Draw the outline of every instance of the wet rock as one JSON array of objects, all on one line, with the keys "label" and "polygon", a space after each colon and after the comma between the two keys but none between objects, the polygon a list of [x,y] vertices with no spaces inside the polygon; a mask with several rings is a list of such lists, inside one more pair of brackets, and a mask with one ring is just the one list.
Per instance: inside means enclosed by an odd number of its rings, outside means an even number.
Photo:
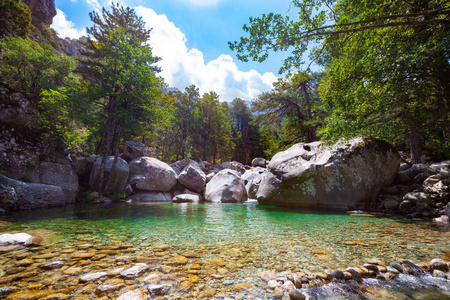
[{"label": "wet rock", "polygon": [[433,269],[433,277],[445,279],[447,279],[447,276],[443,271],[435,269],[434,271]]},{"label": "wet rock", "polygon": [[396,273],[391,272],[387,272],[383,275],[386,280],[392,280],[398,277],[398,274]]},{"label": "wet rock", "polygon": [[331,275],[332,275],[332,278],[341,279],[344,277],[344,272],[340,270],[336,270],[334,271],[333,271]]},{"label": "wet rock", "polygon": [[450,223],[450,218],[446,215],[442,215],[442,216],[435,218],[433,218],[433,221],[437,223],[441,223],[446,224]]},{"label": "wet rock", "polygon": [[189,292],[194,286],[194,284],[192,282],[188,281],[185,281],[181,282],[179,286],[179,290],[185,292]]},{"label": "wet rock", "polygon": [[106,272],[96,272],[98,273],[93,273],[84,275],[79,278],[81,282],[88,282],[97,280],[103,277],[108,276],[108,273]]},{"label": "wet rock", "polygon": [[75,275],[79,274],[83,272],[83,269],[80,267],[71,267],[67,269],[62,271],[63,274],[68,275]]},{"label": "wet rock", "polygon": [[413,201],[409,200],[404,200],[400,203],[399,208],[399,210],[402,212],[406,213],[410,211],[415,207],[415,203]]},{"label": "wet rock", "polygon": [[23,290],[25,291],[21,291],[13,293],[9,295],[4,299],[8,300],[31,300],[40,299],[54,293],[54,291],[52,290]]},{"label": "wet rock", "polygon": [[350,206],[355,207],[369,205],[375,198],[383,186],[387,186],[391,184],[397,174],[400,158],[394,149],[387,143],[376,139],[357,138],[347,143],[340,142],[330,147],[322,142],[317,142],[305,144],[301,143],[293,146],[287,150],[276,154],[269,163],[267,171],[263,175],[262,181],[257,193],[257,199],[260,204],[305,207],[318,207],[325,208],[346,209]]},{"label": "wet rock", "polygon": [[[108,191],[115,191],[120,193],[124,192],[126,187],[129,174],[129,167],[126,161],[119,157],[117,162],[113,176],[114,181],[108,185]],[[90,187],[94,190],[98,190],[100,185],[100,170],[102,158],[103,157],[99,157],[95,162],[92,168],[90,176],[89,183]],[[114,160],[114,156],[109,156],[106,160],[104,179],[103,185],[105,185],[107,180],[112,176],[111,171]]]},{"label": "wet rock", "polygon": [[216,174],[206,186],[205,195],[205,200],[209,202],[217,202],[230,203],[243,202],[247,201],[247,192],[245,188],[244,182],[236,172],[228,169],[225,169]]},{"label": "wet rock", "polygon": [[[352,279],[356,280],[354,281],[359,281],[363,278],[362,277],[360,273],[356,268],[350,267],[346,269],[346,272],[351,274],[352,275]],[[344,279],[345,277],[345,272],[344,274]]]},{"label": "wet rock", "polygon": [[116,299],[118,300],[146,300],[147,298],[146,294],[142,291],[138,289],[130,291],[129,291],[123,294]]},{"label": "wet rock", "polygon": [[140,157],[130,162],[130,183],[139,189],[147,191],[155,191],[168,192],[174,187],[177,181],[177,175],[173,169],[167,164],[155,158],[146,157]]},{"label": "wet rock", "polygon": [[115,291],[120,289],[126,285],[122,284],[104,284],[96,287],[95,292],[96,295],[100,295],[105,293]]},{"label": "wet rock", "polygon": [[172,202],[175,203],[196,203],[200,202],[200,197],[199,195],[185,194],[181,194],[174,197],[173,196]]},{"label": "wet rock", "polygon": [[289,294],[290,300],[305,300],[306,298],[306,296],[298,289],[294,289],[289,292]]},{"label": "wet rock", "polygon": [[132,279],[135,278],[136,278],[141,275],[144,271],[148,270],[148,265],[143,263],[138,263],[132,267],[121,272],[120,273],[121,276]]},{"label": "wet rock", "polygon": [[435,270],[440,270],[444,272],[445,272],[449,271],[449,267],[447,263],[444,260],[440,259],[432,259],[430,263],[430,267]]},{"label": "wet rock", "polygon": [[64,264],[63,262],[59,261],[55,261],[47,263],[46,263],[42,265],[41,264],[41,268],[49,270],[61,268]]},{"label": "wet rock", "polygon": [[188,263],[188,258],[187,258],[183,256],[177,256],[173,258],[172,259],[172,264],[177,265],[184,265]]},{"label": "wet rock", "polygon": [[140,193],[133,195],[130,199],[135,202],[168,202],[172,201],[172,197],[170,193],[156,192],[147,192],[143,193]]},{"label": "wet rock", "polygon": [[399,273],[403,273],[404,272],[403,268],[399,263],[393,262],[389,265],[392,267],[396,269]]},{"label": "wet rock", "polygon": [[232,288],[232,290],[237,291],[242,291],[247,290],[252,288],[252,285],[248,283],[243,283],[235,285]]},{"label": "wet rock", "polygon": [[28,245],[33,243],[33,237],[30,235],[26,233],[20,233],[10,234],[6,233],[0,235],[0,245],[15,245],[19,244],[24,245]]},{"label": "wet rock", "polygon": [[393,210],[395,211],[396,210],[399,208],[399,202],[398,200],[394,200],[390,199],[392,200],[388,200],[383,203],[383,204],[386,209]]},{"label": "wet rock", "polygon": [[165,284],[162,284],[158,285],[150,285],[149,284],[148,289],[151,295],[157,295],[155,296],[165,295],[170,291],[171,287],[170,285]]}]

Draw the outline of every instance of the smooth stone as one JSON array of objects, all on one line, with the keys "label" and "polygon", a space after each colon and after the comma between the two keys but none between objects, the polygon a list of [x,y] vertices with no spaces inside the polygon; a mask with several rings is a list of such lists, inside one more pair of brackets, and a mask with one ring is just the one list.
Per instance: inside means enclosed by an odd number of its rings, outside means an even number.
[{"label": "smooth stone", "polygon": [[344,272],[338,269],[338,270],[333,271],[331,275],[332,275],[332,278],[341,279],[344,277]]},{"label": "smooth stone", "polygon": [[101,294],[117,290],[123,287],[125,285],[121,284],[115,284],[117,285],[109,284],[104,284],[106,285],[101,285],[96,288],[95,290],[95,294],[97,295],[101,295]]},{"label": "smooth stone", "polygon": [[147,295],[146,297],[145,293],[138,289],[135,290],[127,292],[116,299],[119,300],[145,300],[147,299]]},{"label": "smooth stone", "polygon": [[0,245],[13,245],[20,244],[27,245],[32,243],[34,238],[30,235],[26,233],[20,233],[10,234],[6,233],[0,235]]},{"label": "smooth stone", "polygon": [[285,282],[284,283],[281,288],[285,291],[289,292],[290,291],[294,289],[295,289],[295,287],[294,283],[288,280]]},{"label": "smooth stone", "polygon": [[275,280],[277,277],[275,273],[271,271],[264,271],[260,273],[259,272],[258,277],[261,279],[267,282],[271,280]]},{"label": "smooth stone", "polygon": [[108,276],[108,273],[106,272],[96,272],[98,273],[93,273],[84,275],[80,277],[80,281],[85,282],[94,281],[102,277],[107,276]]},{"label": "smooth stone", "polygon": [[433,272],[433,277],[445,279],[447,279],[447,276],[443,271],[436,269]]},{"label": "smooth stone", "polygon": [[361,274],[356,268],[350,267],[346,269],[347,270],[345,271],[349,273],[352,274],[352,279],[357,280],[355,281],[360,281],[362,278]]},{"label": "smooth stone", "polygon": [[63,266],[63,262],[59,261],[55,261],[47,263],[46,263],[40,266],[43,267],[41,268],[52,270],[50,269],[54,269],[61,268]]},{"label": "smooth stone", "polygon": [[389,265],[392,267],[396,269],[399,273],[403,273],[403,271],[404,271],[402,266],[398,263],[393,262]]},{"label": "smooth stone", "polygon": [[444,260],[440,259],[432,259],[430,263],[431,268],[435,270],[439,270],[445,272],[449,271],[449,267],[447,263]]},{"label": "smooth stone", "polygon": [[387,271],[392,273],[399,274],[400,272],[395,268],[391,266],[387,266],[386,269],[387,267]]},{"label": "smooth stone", "polygon": [[272,289],[273,289],[279,286],[279,284],[277,280],[269,280],[267,283],[269,288]]},{"label": "smooth stone", "polygon": [[138,277],[140,275],[149,268],[147,264],[142,263],[138,263],[132,267],[121,272],[120,275],[127,278],[131,278],[130,279]]},{"label": "smooth stone", "polygon": [[289,292],[289,296],[290,300],[305,300],[306,298],[306,296],[298,289],[294,289]]},{"label": "smooth stone", "polygon": [[153,295],[157,295],[157,296],[161,295],[165,295],[170,291],[171,287],[170,285],[165,284],[162,284],[158,285],[152,285],[148,286],[148,288],[149,292]]}]

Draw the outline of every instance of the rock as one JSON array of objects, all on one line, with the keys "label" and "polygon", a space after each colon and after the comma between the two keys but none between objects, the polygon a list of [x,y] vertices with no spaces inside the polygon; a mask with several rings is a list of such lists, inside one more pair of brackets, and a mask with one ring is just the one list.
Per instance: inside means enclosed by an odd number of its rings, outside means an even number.
[{"label": "rock", "polygon": [[444,214],[450,218],[450,203],[448,203],[445,208],[444,213]]},{"label": "rock", "polygon": [[289,292],[289,294],[290,300],[305,300],[306,298],[306,296],[298,289],[294,289]]},{"label": "rock", "polygon": [[139,276],[145,271],[149,268],[147,264],[143,263],[138,263],[132,267],[121,272],[120,273],[121,276],[131,279],[135,278]]},{"label": "rock", "polygon": [[433,269],[433,277],[445,279],[447,279],[447,276],[443,271],[435,269],[434,271]]},{"label": "rock", "polygon": [[399,172],[404,171],[410,168],[410,165],[406,163],[402,162],[401,164],[400,162]]},{"label": "rock", "polygon": [[403,200],[408,200],[412,201],[417,204],[420,203],[422,203],[431,204],[431,200],[428,194],[427,194],[423,192],[409,192],[411,193],[407,193],[403,198]]},{"label": "rock", "polygon": [[446,215],[442,215],[442,216],[435,218],[433,218],[433,221],[437,223],[447,224],[450,223],[450,218]]},{"label": "rock", "polygon": [[130,199],[134,201],[135,202],[168,202],[172,201],[172,197],[171,197],[170,193],[155,192],[150,192],[146,193],[140,193],[133,195]]},{"label": "rock", "polygon": [[[16,209],[16,207],[18,200],[17,195],[14,188],[12,187],[8,187],[0,184],[0,208],[4,209],[6,211],[11,211]],[[1,178],[0,181],[1,183]]]},{"label": "rock", "polygon": [[13,205],[17,209],[30,209],[66,205],[65,195],[61,187],[49,185],[33,183],[27,183],[20,181],[11,179],[7,177],[0,175],[0,180],[3,186],[9,187],[14,189],[17,198],[17,202]]},{"label": "rock", "polygon": [[[108,187],[108,191],[114,191],[119,193],[123,193],[126,187],[129,173],[129,167],[126,161],[119,157],[116,166],[114,173],[114,180]],[[102,161],[102,156],[95,161],[95,162],[92,168],[89,181],[89,184],[92,189],[97,190],[99,189],[100,182],[99,181],[101,161]],[[106,161],[105,167],[104,184],[111,175],[111,170],[114,160],[114,156],[109,156]]]},{"label": "rock", "polygon": [[444,260],[440,259],[432,259],[430,263],[430,267],[435,270],[440,270],[444,272],[448,272],[449,271],[449,267],[447,263]]},{"label": "rock", "polygon": [[285,291],[289,292],[294,289],[295,289],[295,287],[294,283],[288,280],[286,281],[285,281],[283,285],[280,287]]},{"label": "rock", "polygon": [[108,276],[108,273],[106,272],[96,272],[98,273],[93,273],[84,275],[80,277],[80,281],[82,282],[86,282],[95,281],[105,276]]},{"label": "rock", "polygon": [[431,175],[428,173],[421,173],[417,175],[413,178],[413,182],[420,184],[421,184]]},{"label": "rock", "polygon": [[174,203],[196,203],[200,202],[200,196],[196,195],[188,194],[181,194],[176,196],[172,199],[173,204]]},{"label": "rock", "polygon": [[397,210],[399,207],[399,201],[395,200],[388,200],[383,203],[383,204],[386,209],[393,210]]},{"label": "rock", "polygon": [[29,300],[42,299],[47,296],[52,294],[56,291],[52,290],[46,290],[42,289],[40,290],[25,290],[13,293],[9,295],[4,299],[9,300]]},{"label": "rock", "polygon": [[71,166],[73,170],[78,177],[79,181],[80,185],[81,184],[89,185],[89,179],[92,168],[95,162],[96,158],[95,156],[90,156],[92,157],[78,157],[74,158],[72,164],[71,162]]},{"label": "rock", "polygon": [[187,258],[183,256],[177,256],[172,258],[172,264],[177,265],[184,265],[188,263],[188,258]]},{"label": "rock", "polygon": [[125,144],[124,149],[123,158],[129,161],[131,161],[138,158],[143,156],[148,157],[154,157],[156,156],[156,152],[155,150],[144,145],[133,141],[126,141]]},{"label": "rock", "polygon": [[181,171],[178,175],[178,180],[182,185],[191,190],[197,192],[202,192],[205,186],[206,182],[206,176],[199,166],[198,163],[192,160],[188,160],[187,164]]},{"label": "rock", "polygon": [[217,173],[213,172],[206,175],[206,183],[208,183],[216,174]]},{"label": "rock", "polygon": [[393,263],[390,263],[390,266],[397,270],[399,273],[403,273],[404,271],[402,266],[401,265],[401,264],[395,262],[391,262]]},{"label": "rock", "polygon": [[260,273],[259,272],[258,277],[261,279],[267,282],[271,280],[276,280],[277,277],[275,273],[271,271],[264,271]]},{"label": "rock", "polygon": [[264,174],[256,196],[259,204],[303,207],[309,208],[313,207],[343,209],[351,207],[368,206],[375,200],[382,187],[391,185],[398,171],[400,158],[396,151],[387,143],[381,140],[365,138],[356,138],[347,143],[339,142],[331,147],[321,142],[315,142],[307,144],[301,143],[293,146],[287,150],[276,154],[269,163],[267,171]]},{"label": "rock", "polygon": [[235,171],[239,174],[244,174],[245,170],[245,166],[241,163],[234,161],[230,162],[225,162],[220,165],[221,169],[230,169]]},{"label": "rock", "polygon": [[341,279],[344,277],[344,272],[338,269],[334,271],[333,271],[331,275],[332,275],[332,278]]},{"label": "rock", "polygon": [[145,156],[136,159],[130,162],[130,183],[139,189],[147,191],[157,191],[168,192],[174,187],[177,181],[177,176],[174,170],[169,165],[154,158],[146,157]]},{"label": "rock", "polygon": [[270,289],[273,289],[279,286],[279,282],[277,280],[273,279],[274,280],[269,280],[267,283],[267,284]]},{"label": "rock", "polygon": [[410,177],[413,178],[418,175],[422,173],[435,174],[436,172],[436,171],[426,164],[420,163],[422,164],[415,164],[409,169],[410,175],[411,173]]},{"label": "rock", "polygon": [[57,186],[61,187],[65,195],[65,200],[66,204],[70,204],[75,203],[76,197],[78,193],[79,186],[78,177],[67,160],[62,160],[58,162],[41,162],[38,167],[39,175],[39,182],[43,184]]},{"label": "rock", "polygon": [[260,185],[263,177],[261,173],[259,176],[254,179],[246,185],[247,192],[250,199],[256,199],[257,196],[256,196]]},{"label": "rock", "polygon": [[162,284],[158,285],[150,285],[149,284],[148,289],[151,295],[155,295],[157,296],[162,295],[160,296],[165,295],[170,291],[171,287],[170,285],[165,284]]},{"label": "rock", "polygon": [[266,159],[258,157],[259,158],[254,158],[251,163],[252,166],[255,167],[259,167],[266,168],[268,161]]},{"label": "rock", "polygon": [[117,298],[117,300],[145,300],[148,298],[145,294],[145,293],[138,289],[130,291],[129,291]]},{"label": "rock", "polygon": [[0,245],[18,245],[16,244],[28,245],[33,243],[33,237],[30,235],[26,233],[20,233],[10,234],[6,233],[0,235]]},{"label": "rock", "polygon": [[200,293],[198,297],[201,299],[204,298],[210,298],[214,296],[217,292],[214,288],[209,288],[205,290]]},{"label": "rock", "polygon": [[346,272],[350,273],[352,275],[352,279],[356,281],[360,281],[362,278],[361,274],[357,268],[350,267],[346,269]]},{"label": "rock", "polygon": [[53,262],[49,262],[42,265],[40,266],[44,269],[51,270],[60,268],[64,265],[63,262],[59,261],[51,261]]},{"label": "rock", "polygon": [[247,201],[247,192],[243,181],[238,174],[234,171],[227,169],[225,169],[216,174],[206,186],[205,195],[205,200],[209,202],[217,202],[230,203],[243,202]]},{"label": "rock", "polygon": [[398,173],[397,177],[397,181],[402,184],[408,185],[411,184],[412,180],[410,176],[409,175],[410,172],[408,168],[407,170],[402,171]]},{"label": "rock", "polygon": [[52,23],[53,17],[56,16],[56,8],[54,0],[23,0],[23,2],[29,6],[31,12],[32,20],[32,24],[42,32],[44,32],[46,26],[50,27]]},{"label": "rock", "polygon": [[415,207],[415,203],[413,201],[409,200],[404,200],[400,203],[399,208],[399,210],[404,213],[406,213],[410,211],[411,209]]},{"label": "rock", "polygon": [[401,191],[398,186],[394,185],[394,186],[387,187],[383,187],[382,192],[382,193],[390,195],[397,195],[401,193]]}]

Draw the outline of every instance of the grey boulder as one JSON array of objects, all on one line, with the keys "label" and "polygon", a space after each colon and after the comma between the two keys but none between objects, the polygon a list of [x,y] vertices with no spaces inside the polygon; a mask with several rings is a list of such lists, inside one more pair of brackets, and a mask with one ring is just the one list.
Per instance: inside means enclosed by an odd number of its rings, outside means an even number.
[{"label": "grey boulder", "polygon": [[266,172],[262,175],[262,179],[256,196],[259,204],[312,208],[348,209],[354,207],[367,207],[373,204],[378,194],[383,187],[391,184],[397,175],[400,162],[400,156],[388,143],[377,139],[361,138],[356,138],[348,142],[341,141],[331,146],[322,142],[304,143],[297,144],[285,151],[276,154],[270,161]]},{"label": "grey boulder", "polygon": [[216,202],[231,203],[244,202],[248,200],[247,192],[245,188],[244,181],[240,177],[237,172],[229,169],[224,169],[216,174],[208,183],[206,186],[205,195],[205,200],[209,202]]},{"label": "grey boulder", "polygon": [[78,193],[79,185],[78,181],[78,177],[75,172],[72,168],[68,161],[54,162],[47,162],[45,161],[40,163],[39,167],[40,179],[40,183],[48,185],[52,185],[61,187],[65,195],[65,200],[66,204],[75,203],[76,197]]},{"label": "grey boulder", "polygon": [[[110,176],[113,176],[113,181],[109,185],[107,189],[110,191],[114,191],[116,192],[123,193],[126,187],[129,173],[129,167],[126,161],[119,157],[115,169],[114,174],[111,174],[111,171],[114,160],[114,156],[109,156],[106,160],[104,178],[103,184],[107,184],[106,183]],[[100,186],[100,169],[101,165],[102,157],[99,157],[95,162],[92,168],[90,176],[89,183],[90,187],[95,190],[98,190]]]},{"label": "grey boulder", "polygon": [[143,156],[136,159],[130,162],[130,184],[141,190],[150,191],[157,191],[168,192],[174,187],[177,181],[177,176],[174,170],[167,164],[157,159]]},{"label": "grey boulder", "polygon": [[156,155],[155,150],[137,142],[133,141],[126,141],[125,144],[124,148],[123,157],[124,158],[130,161],[143,156],[149,157],[153,157]]},{"label": "grey boulder", "polygon": [[198,163],[192,160],[183,160],[170,165],[175,171],[178,175],[178,182],[187,188],[191,190],[199,193],[203,191],[206,184],[206,176],[200,167]]}]

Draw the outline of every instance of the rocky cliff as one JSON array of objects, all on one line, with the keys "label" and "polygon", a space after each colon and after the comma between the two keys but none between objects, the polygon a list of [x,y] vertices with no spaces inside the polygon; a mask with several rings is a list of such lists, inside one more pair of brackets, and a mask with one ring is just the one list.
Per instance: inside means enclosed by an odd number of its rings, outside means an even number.
[{"label": "rocky cliff", "polygon": [[23,0],[24,3],[28,5],[31,11],[32,15],[32,24],[41,31],[45,30],[45,26],[51,26],[53,18],[56,14],[56,8],[54,0]]}]

